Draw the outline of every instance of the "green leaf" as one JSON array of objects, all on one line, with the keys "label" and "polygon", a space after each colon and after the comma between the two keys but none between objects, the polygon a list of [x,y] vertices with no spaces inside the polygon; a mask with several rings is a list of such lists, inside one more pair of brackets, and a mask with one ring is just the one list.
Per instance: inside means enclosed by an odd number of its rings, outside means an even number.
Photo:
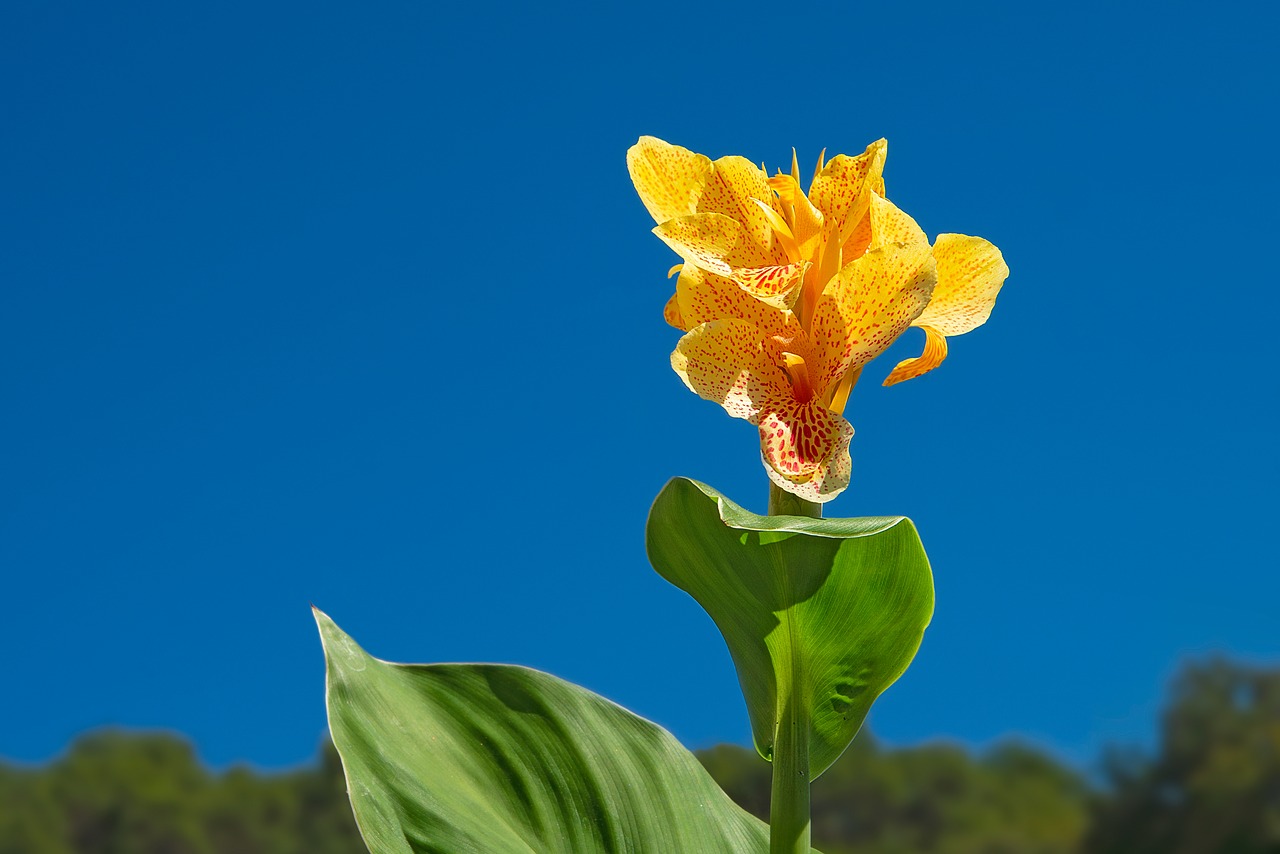
[{"label": "green leaf", "polygon": [[736,505],[710,487],[682,477],[669,482],[654,502],[645,537],[650,561],[662,576],[697,600],[717,624],[733,657],[748,708],[756,749],[767,759],[771,758],[784,705],[791,697],[799,711],[796,722],[808,725],[808,772],[814,780],[839,757],[858,732],[874,700],[903,673],[915,655],[933,612],[933,585],[928,561],[913,524],[907,518],[818,519],[790,516],[758,516]]},{"label": "green leaf", "polygon": [[316,613],[327,662],[327,701],[332,737],[343,762],[354,813],[372,854],[560,854],[710,852],[768,852],[768,827],[732,803],[692,755],[665,730],[588,691],[551,676],[522,667],[477,664],[399,665],[373,659],[323,613]]}]

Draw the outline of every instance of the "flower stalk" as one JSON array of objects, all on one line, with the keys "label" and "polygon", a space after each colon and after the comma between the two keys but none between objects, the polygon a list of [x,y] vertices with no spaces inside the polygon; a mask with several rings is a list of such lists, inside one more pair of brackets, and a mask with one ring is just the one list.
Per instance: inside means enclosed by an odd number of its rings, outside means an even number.
[{"label": "flower stalk", "polygon": [[770,483],[768,515],[774,516],[781,515],[800,516],[812,518],[822,518],[822,504],[815,502],[808,501],[779,487],[776,483]]},{"label": "flower stalk", "polygon": [[[770,815],[770,854],[810,854],[811,818],[808,718],[801,706],[800,688],[804,683],[798,661],[791,670],[792,684],[787,687],[786,699],[781,705],[771,758],[772,772]],[[822,518],[822,504],[807,501],[771,483],[769,498],[769,515],[786,515]]]},{"label": "flower stalk", "polygon": [[811,847],[811,817],[809,753],[807,718],[800,706],[800,698],[795,690],[802,680],[796,679],[782,708],[773,750],[770,816],[770,854],[809,854]]}]

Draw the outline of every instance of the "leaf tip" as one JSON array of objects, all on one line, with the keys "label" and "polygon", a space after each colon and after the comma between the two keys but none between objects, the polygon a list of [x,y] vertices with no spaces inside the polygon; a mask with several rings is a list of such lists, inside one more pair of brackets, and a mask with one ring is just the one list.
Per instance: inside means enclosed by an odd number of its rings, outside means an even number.
[{"label": "leaf tip", "polygon": [[318,608],[314,603],[310,603],[312,615],[323,638],[329,630],[341,631],[327,614]]},{"label": "leaf tip", "polygon": [[344,666],[349,670],[359,671],[364,669],[369,658],[368,654],[324,612],[312,605],[313,616],[317,624],[326,658],[331,664]]}]

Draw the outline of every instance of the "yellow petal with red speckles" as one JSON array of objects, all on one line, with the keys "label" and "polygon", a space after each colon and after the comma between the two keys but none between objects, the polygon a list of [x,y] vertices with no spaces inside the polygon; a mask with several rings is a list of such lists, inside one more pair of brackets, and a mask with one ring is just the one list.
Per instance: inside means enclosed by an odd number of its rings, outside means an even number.
[{"label": "yellow petal with red speckles", "polygon": [[783,388],[778,393],[768,400],[758,416],[763,456],[771,467],[788,480],[801,481],[812,477],[837,448],[844,419],[828,410],[816,399],[798,402]]},{"label": "yellow petal with red speckles", "polygon": [[[761,416],[760,427],[762,454],[767,474],[773,483],[807,501],[824,503],[834,498],[848,486],[851,473],[849,443],[854,433],[852,426],[842,418],[812,402],[802,407],[793,408],[790,412],[771,410]],[[817,462],[807,465],[808,473],[791,476],[790,454],[792,443],[807,447],[805,455],[822,457]],[[782,464],[781,468],[770,460],[776,457]],[[810,433],[806,436],[802,425],[808,425]]]},{"label": "yellow petal with red speckles", "polygon": [[664,320],[670,325],[683,331],[687,328],[680,314],[678,302],[678,294],[672,294],[664,307],[663,314]]},{"label": "yellow petal with red speckles", "polygon": [[810,266],[808,261],[784,265],[752,268],[733,268],[731,277],[740,287],[754,298],[772,307],[783,310],[790,309],[796,300],[806,272]]},{"label": "yellow petal with red speckles", "polygon": [[722,319],[698,325],[681,338],[671,356],[671,366],[691,390],[704,398],[721,404],[731,416],[755,423],[763,406],[789,387],[786,375],[779,366],[781,357],[769,338],[755,325],[738,319]]},{"label": "yellow petal with red speckles", "polygon": [[892,243],[911,244],[928,244],[927,236],[914,219],[891,202],[875,193],[869,196],[868,219],[870,230],[870,250]]},{"label": "yellow petal with red speckles", "polygon": [[661,223],[675,217],[691,215],[696,212],[706,183],[712,172],[712,164],[709,158],[653,137],[644,136],[626,152],[628,169],[640,198],[655,221]]},{"label": "yellow petal with red speckles", "polygon": [[866,214],[844,244],[843,250],[846,262],[857,259],[870,250],[892,243],[915,244],[928,242],[927,236],[913,218],[879,194],[873,191],[868,193],[868,201]]},{"label": "yellow petal with red speckles", "polygon": [[931,326],[921,326],[926,336],[924,351],[920,357],[909,358],[899,362],[883,382],[883,386],[888,386],[923,375],[940,365],[947,355],[947,344],[945,336]]},{"label": "yellow petal with red speckles", "polygon": [[936,282],[935,263],[927,243],[904,246],[893,244],[879,248],[846,265],[827,287],[818,302],[810,330],[817,353],[815,386],[825,390],[851,370],[861,367],[884,351],[920,314],[928,302]]},{"label": "yellow petal with red speckles", "polygon": [[857,156],[837,155],[827,162],[811,184],[808,198],[827,219],[836,221],[838,234],[846,241],[865,215],[870,190],[882,185],[881,178],[887,153],[887,142],[882,139],[869,145],[863,154]]},{"label": "yellow petal with red speckles", "polygon": [[676,293],[678,309],[686,330],[711,321],[729,318],[745,320],[760,328],[766,336],[790,336],[796,334],[795,318],[754,298],[732,279],[707,272],[689,264],[680,272]]},{"label": "yellow petal with red speckles", "polygon": [[714,161],[712,173],[703,190],[697,209],[698,213],[719,213],[737,221],[742,225],[745,237],[760,253],[756,266],[785,263],[787,259],[780,246],[776,245],[768,217],[759,205],[774,206],[774,196],[763,170],[742,157],[728,156]]},{"label": "yellow petal with red speckles", "polygon": [[745,227],[738,221],[719,213],[701,213],[672,219],[657,225],[652,231],[678,253],[684,261],[720,275],[731,276],[733,268],[751,268],[769,265],[775,256],[764,252],[746,236]]},{"label": "yellow petal with red speckles", "polygon": [[940,234],[935,242],[933,252],[937,265],[938,282],[928,306],[918,319],[916,325],[929,326],[946,336],[954,336],[966,333],[985,323],[989,317],[997,296],[1010,271],[999,249],[982,238],[956,234]]},{"label": "yellow petal with red speckles", "polygon": [[870,249],[873,238],[871,221],[869,216],[863,215],[842,245],[842,258],[844,264],[861,257]]}]

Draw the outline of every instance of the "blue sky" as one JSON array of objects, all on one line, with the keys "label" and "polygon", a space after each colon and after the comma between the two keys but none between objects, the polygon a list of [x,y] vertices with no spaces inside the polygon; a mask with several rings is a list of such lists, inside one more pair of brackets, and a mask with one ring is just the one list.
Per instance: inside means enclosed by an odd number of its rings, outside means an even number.
[{"label": "blue sky", "polygon": [[1260,4],[823,4],[469,5],[448,10],[398,3],[8,3],[0,16],[0,505],[0,628],[9,686],[0,709],[0,758],[44,761],[84,729],[106,724],[171,728],[192,736],[207,761],[283,766],[310,758],[324,730],[321,655],[307,605],[317,603],[377,656],[402,661],[508,661],[554,671],[665,725],[691,747],[750,738],[730,659],[708,617],[646,566],[641,537],[647,504],[671,475],[695,476],[761,512],[768,492],[752,428],[687,392],[666,363],[677,334],[660,320],[672,257],[629,184],[623,154],[640,134],[781,166],[796,145],[802,163],[888,137],[887,190],[928,231],[980,234],[1000,246],[1013,272],[987,326],[952,342],[948,363],[928,377],[883,390],[876,381],[921,344],[915,331],[871,367],[852,398],[854,478],[828,515],[908,514],[917,522],[934,565],[939,608],[915,665],[873,710],[872,729],[897,744],[944,736],[975,744],[1020,733],[1083,765],[1107,742],[1150,739],[1166,681],[1183,659],[1215,652],[1280,663],[1275,513],[1277,389],[1271,320],[1280,308],[1270,260],[1276,232],[1275,11]]}]

